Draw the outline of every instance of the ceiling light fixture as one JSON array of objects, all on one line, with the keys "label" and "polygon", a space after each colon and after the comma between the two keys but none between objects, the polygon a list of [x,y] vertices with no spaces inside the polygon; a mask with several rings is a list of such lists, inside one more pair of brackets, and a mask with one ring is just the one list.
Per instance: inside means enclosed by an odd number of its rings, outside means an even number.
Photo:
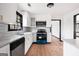
[{"label": "ceiling light fixture", "polygon": [[54,3],[48,3],[47,6],[48,7],[50,8],[54,6]]},{"label": "ceiling light fixture", "polygon": [[30,7],[31,7],[31,4],[30,3],[26,4]]}]

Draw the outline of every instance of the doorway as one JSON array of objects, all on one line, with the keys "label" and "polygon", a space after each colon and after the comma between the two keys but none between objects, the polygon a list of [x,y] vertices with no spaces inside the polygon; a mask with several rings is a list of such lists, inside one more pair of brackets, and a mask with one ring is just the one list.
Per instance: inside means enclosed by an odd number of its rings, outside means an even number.
[{"label": "doorway", "polygon": [[51,27],[52,31],[52,36],[53,36],[59,39],[59,41],[63,41],[61,39],[61,19],[53,19],[50,21],[52,21],[51,25],[52,29]]},{"label": "doorway", "polygon": [[74,37],[73,35],[74,39],[75,39],[79,38],[79,13],[75,15],[74,16],[74,23],[73,21],[74,25]]}]

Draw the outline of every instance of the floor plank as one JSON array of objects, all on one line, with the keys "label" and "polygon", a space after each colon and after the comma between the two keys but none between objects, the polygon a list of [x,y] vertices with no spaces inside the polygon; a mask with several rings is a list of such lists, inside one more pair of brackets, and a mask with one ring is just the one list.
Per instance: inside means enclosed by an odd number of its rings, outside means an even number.
[{"label": "floor plank", "polygon": [[31,47],[26,55],[27,56],[63,56],[63,42],[60,42],[57,38],[53,37],[52,38],[52,42],[48,44],[32,44],[32,47]]}]

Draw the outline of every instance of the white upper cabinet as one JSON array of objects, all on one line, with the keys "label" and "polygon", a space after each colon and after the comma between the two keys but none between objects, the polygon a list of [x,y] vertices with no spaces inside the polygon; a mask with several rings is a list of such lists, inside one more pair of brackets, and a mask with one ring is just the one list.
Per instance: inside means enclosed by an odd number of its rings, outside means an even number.
[{"label": "white upper cabinet", "polygon": [[33,18],[32,16],[31,21],[31,26],[34,26],[35,28],[36,24],[35,18]]},{"label": "white upper cabinet", "polygon": [[6,23],[16,23],[16,16],[17,4],[13,3],[4,3],[0,4],[0,14],[2,17],[2,21]]},{"label": "white upper cabinet", "polygon": [[51,27],[51,19],[50,19],[45,22],[47,22],[46,27]]},{"label": "white upper cabinet", "polygon": [[31,46],[33,41],[32,38],[32,33],[30,32],[26,33],[24,33],[25,39],[25,54],[26,54]]},{"label": "white upper cabinet", "polygon": [[30,16],[28,12],[23,12],[23,25],[24,27],[31,26],[31,20]]},{"label": "white upper cabinet", "polygon": [[27,13],[24,13],[23,16],[23,26],[27,26]]},{"label": "white upper cabinet", "polygon": [[33,15],[35,16],[31,16],[35,18],[35,21],[46,21],[46,27],[51,27],[51,15]]}]

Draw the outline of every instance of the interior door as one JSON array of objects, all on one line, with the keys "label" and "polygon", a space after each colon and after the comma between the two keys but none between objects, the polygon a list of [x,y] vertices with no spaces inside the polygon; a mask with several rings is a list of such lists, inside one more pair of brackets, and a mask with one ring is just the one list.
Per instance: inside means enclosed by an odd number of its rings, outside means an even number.
[{"label": "interior door", "polygon": [[58,21],[52,21],[52,35],[58,38],[62,38],[60,36],[60,30],[61,32],[60,28],[61,29],[60,25],[61,27],[59,19]]}]

